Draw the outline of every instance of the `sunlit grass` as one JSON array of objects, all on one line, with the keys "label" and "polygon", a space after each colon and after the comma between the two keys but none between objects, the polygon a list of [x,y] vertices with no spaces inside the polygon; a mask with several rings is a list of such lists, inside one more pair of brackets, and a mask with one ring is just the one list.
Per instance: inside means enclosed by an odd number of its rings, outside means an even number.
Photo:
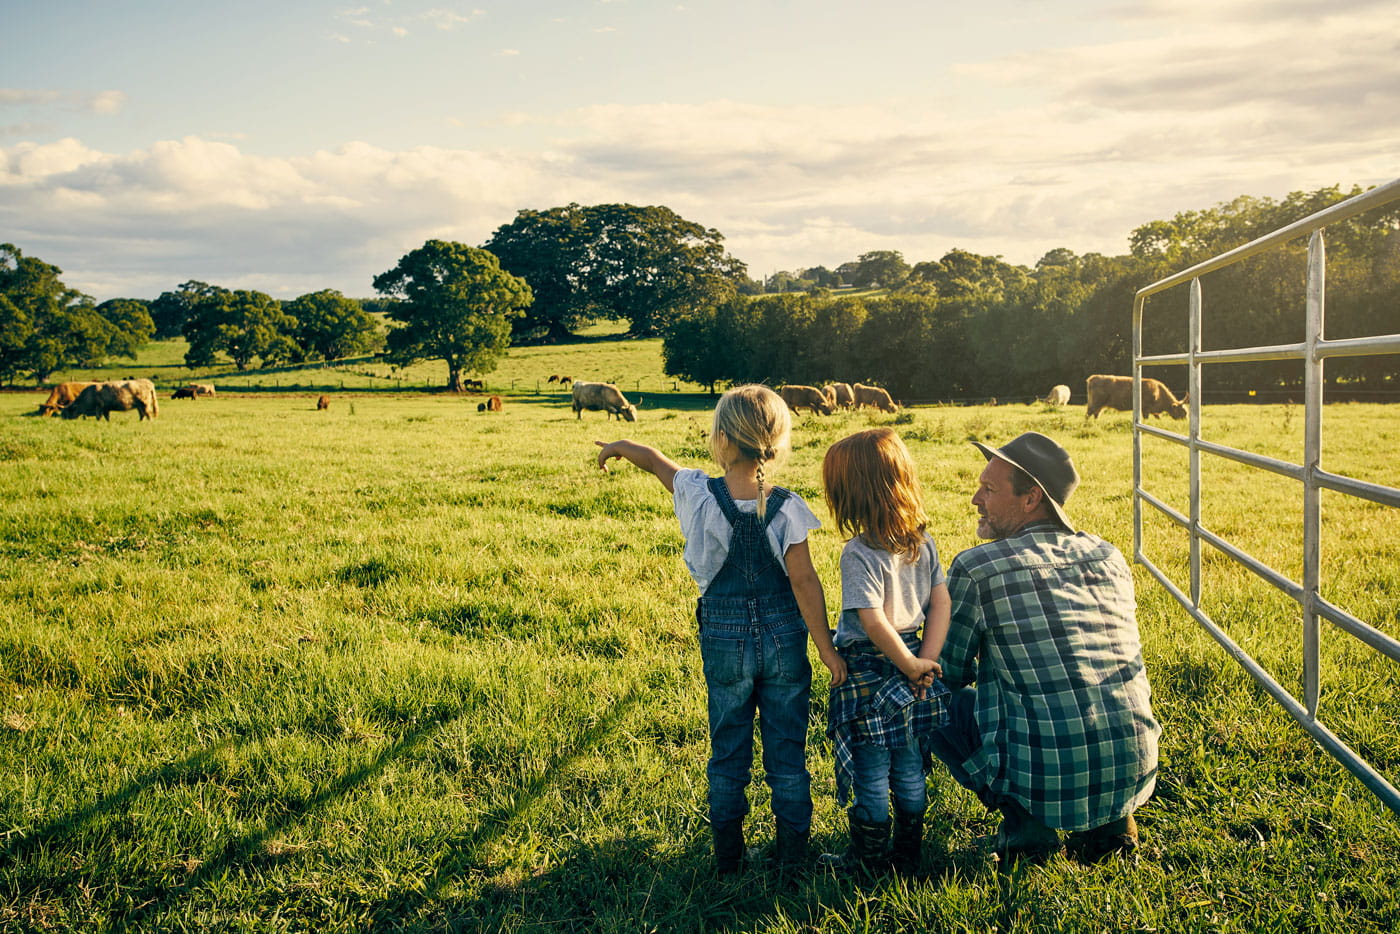
[{"label": "sunlit grass", "polygon": [[[1159,793],[1140,813],[1145,852],[1140,865],[1085,868],[1062,859],[1003,878],[961,849],[995,819],[935,768],[924,881],[881,880],[867,886],[819,874],[788,882],[758,871],[726,884],[712,878],[704,813],[705,693],[693,631],[693,588],[680,563],[681,540],[664,489],[637,469],[596,470],[592,440],[629,436],[706,467],[704,397],[649,397],[635,425],[573,414],[563,396],[512,395],[499,415],[442,394],[343,394],[321,413],[309,398],[268,393],[166,404],[156,422],[33,419],[34,394],[0,394],[0,818],[5,832],[0,929],[517,930],[1393,930],[1400,922],[1400,822],[1293,724],[1139,567],[1140,620],[1164,747]],[[916,457],[943,559],[976,542],[970,495],[983,462],[968,439],[1001,442],[1032,428],[1063,440],[1085,478],[1069,507],[1074,520],[1131,552],[1131,433],[1121,412],[1086,423],[1081,410],[1018,405],[798,417],[781,482],[802,492],[824,519],[818,466],[828,444],[858,427],[894,423]],[[1322,720],[1391,776],[1400,774],[1400,705],[1395,666],[1330,627],[1324,633]],[[1394,515],[1325,498],[1324,583],[1336,600],[1394,635],[1400,579]],[[1285,482],[1209,466],[1204,521],[1288,574],[1297,572],[1299,501]],[[1214,554],[1205,568],[1207,609],[1291,690],[1300,684],[1298,608]],[[1328,408],[1328,464],[1384,481],[1394,416],[1384,405]],[[1211,407],[1211,439],[1286,458],[1300,413],[1278,405]],[[844,835],[823,728],[825,676],[818,674],[811,727],[817,847],[841,847]],[[615,377],[590,345],[520,354],[519,373]],[[1149,444],[1149,487],[1185,512],[1184,455],[1159,440]],[[1185,587],[1184,533],[1150,516],[1145,546],[1156,561]],[[840,541],[828,523],[811,542],[834,606]],[[622,343],[638,359],[611,368],[658,378],[646,342]],[[754,785],[753,843],[772,838],[762,784]]]}]

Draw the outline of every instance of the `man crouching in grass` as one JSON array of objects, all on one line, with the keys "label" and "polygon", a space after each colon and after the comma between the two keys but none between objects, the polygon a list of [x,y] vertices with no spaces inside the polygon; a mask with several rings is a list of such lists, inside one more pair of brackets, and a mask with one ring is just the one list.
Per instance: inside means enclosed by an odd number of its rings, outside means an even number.
[{"label": "man crouching in grass", "polygon": [[1139,843],[1133,812],[1151,796],[1157,773],[1159,725],[1153,716],[1135,616],[1136,606],[1130,567],[1116,547],[1094,535],[1074,531],[1063,505],[1080,479],[1067,452],[1047,436],[1028,431],[999,449],[973,442],[988,460],[972,500],[979,512],[978,535],[990,541],[960,553],[946,573],[952,607],[950,629],[940,658],[945,684],[952,689],[949,726],[933,736],[932,748],[956,780],[1003,816],[997,835],[984,841],[1001,861],[1043,858],[1062,849],[1059,830],[1068,831],[1067,849],[1082,862],[1095,862],[1115,853],[1131,853]]}]

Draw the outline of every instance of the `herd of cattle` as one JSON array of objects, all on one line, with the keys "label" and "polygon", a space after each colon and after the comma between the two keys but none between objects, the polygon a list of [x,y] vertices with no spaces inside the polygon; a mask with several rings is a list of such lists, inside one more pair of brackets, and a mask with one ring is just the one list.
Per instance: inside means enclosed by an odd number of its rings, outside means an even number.
[{"label": "herd of cattle", "polygon": [[[889,413],[897,412],[899,407],[884,388],[857,383],[836,382],[822,387],[788,384],[779,388],[778,393],[794,414],[806,409],[815,414],[829,415],[840,409],[852,410],[868,407]],[[584,411],[605,411],[609,417],[634,422],[640,398],[633,405],[614,384],[572,381],[572,407],[578,419]],[[1127,376],[1093,375],[1086,380],[1087,398],[1086,417],[1096,417],[1104,408],[1132,411],[1132,378]],[[1155,379],[1142,379],[1142,411],[1144,416],[1168,415],[1175,419],[1186,418],[1187,397],[1176,399],[1166,385]],[[1068,386],[1059,383],[1038,401],[1056,407],[1068,405],[1071,393]]]},{"label": "herd of cattle", "polygon": [[895,413],[899,408],[884,388],[857,383],[853,384],[837,382],[828,384],[820,389],[811,386],[790,384],[779,388],[779,394],[795,414],[804,408],[816,414],[829,415],[839,409],[858,409],[868,406],[884,412]]},{"label": "herd of cattle", "polygon": [[[137,410],[140,420],[153,419],[160,413],[155,388],[150,379],[129,379],[103,382],[66,382],[58,384],[38,409],[41,416],[60,414],[65,418],[98,417],[109,420],[110,412]],[[868,407],[891,414],[900,409],[884,388],[857,383],[833,382],[821,388],[788,384],[777,391],[794,414],[804,409],[820,415],[830,415],[839,409],[852,410]],[[632,404],[614,383],[576,381],[567,376],[552,375],[548,382],[571,385],[572,408],[578,420],[584,411],[605,411],[608,417],[635,423],[640,397]],[[1094,374],[1086,380],[1087,399],[1086,416],[1096,418],[1104,408],[1132,411],[1132,377]],[[1156,379],[1142,378],[1142,411],[1144,416],[1168,415],[1175,419],[1186,418],[1187,395],[1178,400],[1165,385]],[[173,391],[172,399],[192,399],[216,395],[213,384],[192,384]],[[1056,407],[1070,403],[1070,387],[1059,383],[1038,401]],[[501,412],[503,407],[502,397],[494,395],[478,405],[478,412]],[[321,395],[316,408],[328,409],[329,398]]]},{"label": "herd of cattle", "polygon": [[159,409],[154,383],[148,379],[128,379],[124,380],[97,382],[64,382],[54,387],[46,401],[40,405],[39,413],[45,417],[60,413],[65,420],[80,417],[99,417],[110,421],[110,412],[136,410],[140,420],[157,418]]}]

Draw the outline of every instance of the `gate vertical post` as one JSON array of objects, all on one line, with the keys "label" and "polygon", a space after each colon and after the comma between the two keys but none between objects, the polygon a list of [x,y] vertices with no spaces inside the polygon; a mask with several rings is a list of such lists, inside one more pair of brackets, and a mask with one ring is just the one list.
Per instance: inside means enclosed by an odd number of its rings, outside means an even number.
[{"label": "gate vertical post", "polygon": [[1188,359],[1189,427],[1190,528],[1189,552],[1191,597],[1193,606],[1199,608],[1201,604],[1201,553],[1200,548],[1201,492],[1200,451],[1198,443],[1200,436],[1201,378],[1201,364],[1197,356],[1201,350],[1202,312],[1202,299],[1200,281],[1199,277],[1191,279],[1189,295],[1189,336]]},{"label": "gate vertical post", "polygon": [[1141,561],[1144,557],[1143,547],[1141,495],[1142,487],[1142,434],[1138,427],[1140,416],[1140,377],[1142,350],[1142,323],[1145,300],[1144,296],[1138,295],[1134,298],[1132,327],[1133,355],[1133,526],[1135,559]]},{"label": "gate vertical post", "polygon": [[1320,685],[1320,640],[1317,604],[1320,579],[1320,509],[1321,491],[1317,483],[1317,473],[1320,468],[1322,439],[1323,359],[1318,350],[1323,337],[1325,301],[1325,246],[1321,229],[1313,231],[1309,241],[1306,295],[1304,373],[1305,404],[1303,482],[1303,596],[1302,600],[1303,684],[1304,700],[1309,716],[1315,719],[1318,712]]}]

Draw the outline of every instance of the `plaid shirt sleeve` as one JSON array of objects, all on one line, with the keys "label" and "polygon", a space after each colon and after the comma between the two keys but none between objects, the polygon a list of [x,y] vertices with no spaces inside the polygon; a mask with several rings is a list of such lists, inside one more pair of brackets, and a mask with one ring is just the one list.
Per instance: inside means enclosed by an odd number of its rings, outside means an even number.
[{"label": "plaid shirt sleeve", "polygon": [[960,555],[949,569],[946,582],[951,603],[951,618],[949,630],[940,657],[943,681],[951,688],[958,688],[971,683],[976,679],[976,666],[983,627],[980,602],[975,582],[962,564]]}]

